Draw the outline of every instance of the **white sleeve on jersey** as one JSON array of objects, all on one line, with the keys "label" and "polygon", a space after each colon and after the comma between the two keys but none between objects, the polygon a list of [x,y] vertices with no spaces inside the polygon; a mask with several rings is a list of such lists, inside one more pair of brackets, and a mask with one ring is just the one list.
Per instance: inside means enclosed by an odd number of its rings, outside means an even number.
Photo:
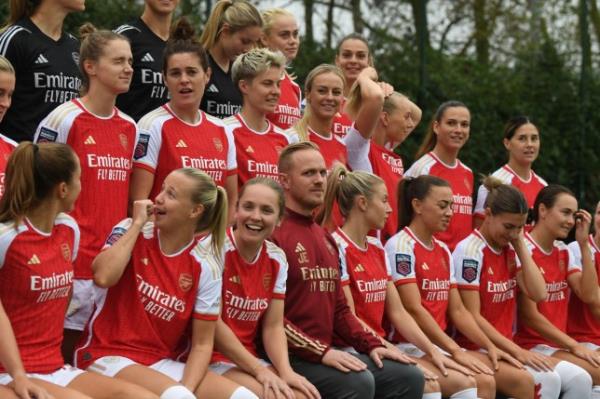
[{"label": "white sleeve on jersey", "polygon": [[237,169],[237,163],[236,148],[235,141],[233,136],[232,131],[224,128],[224,129],[228,144],[227,165],[227,170],[231,171]]},{"label": "white sleeve on jersey", "polygon": [[27,230],[27,227],[23,222],[16,230],[14,222],[7,223],[0,223],[0,270],[3,267],[5,260],[7,252],[12,242],[17,236],[20,233]]},{"label": "white sleeve on jersey", "polygon": [[103,249],[111,246],[115,243],[128,231],[132,224],[132,218],[126,218],[114,226],[106,240]]},{"label": "white sleeve on jersey", "polygon": [[368,156],[370,151],[371,139],[365,139],[352,125],[348,130],[343,140],[346,146],[348,155],[348,164],[352,170],[359,171],[365,171],[370,173],[374,172]]},{"label": "white sleeve on jersey", "polygon": [[74,240],[72,250],[72,261],[76,260],[78,253],[79,246],[80,240],[80,230],[77,223],[75,219],[65,213],[60,213],[57,217],[55,224],[62,224],[66,225],[72,229],[74,234]]},{"label": "white sleeve on jersey", "polygon": [[467,248],[471,240],[463,240],[457,246],[452,254],[452,260],[451,264],[454,268],[452,275],[455,281],[459,286],[467,288],[475,288],[479,287],[483,265],[483,255],[481,251],[474,251],[472,250],[467,253]]},{"label": "white sleeve on jersey", "polygon": [[567,251],[568,255],[568,260],[567,273],[570,274],[574,272],[582,272],[581,253],[580,251],[580,256],[578,260],[575,255],[568,246],[561,242],[561,247]]},{"label": "white sleeve on jersey", "polygon": [[270,241],[266,241],[267,249],[270,258],[275,260],[279,266],[278,274],[276,277],[275,284],[273,289],[273,293],[280,295],[285,295],[286,291],[286,285],[288,270],[288,265],[286,256],[283,250]]},{"label": "white sleeve on jersey", "polygon": [[570,251],[570,258],[572,263],[579,265],[583,264],[582,263],[581,249],[577,241],[574,241],[569,244],[568,243],[568,248]]},{"label": "white sleeve on jersey", "polygon": [[484,185],[480,185],[478,191],[476,204],[474,210],[474,214],[476,214],[483,215],[485,211],[485,201],[489,192],[488,191],[485,187]]},{"label": "white sleeve on jersey", "polygon": [[218,257],[214,252],[212,246],[212,236],[208,235],[197,243],[191,253],[194,258],[200,265],[200,276],[194,309],[194,313],[198,316],[202,317],[217,318],[220,312],[220,307],[222,287],[222,276],[224,268],[223,262],[224,260],[224,250]]},{"label": "white sleeve on jersey", "polygon": [[82,111],[77,105],[72,102],[69,102],[62,104],[55,109],[39,123],[34,136],[34,143],[47,142],[67,143],[70,130],[74,120]]},{"label": "white sleeve on jersey", "polygon": [[153,170],[156,170],[158,163],[158,159],[162,144],[162,128],[165,121],[165,117],[158,117],[159,113],[164,110],[161,108],[156,111],[153,111],[142,118],[138,126],[138,135],[133,158],[135,163],[142,164]]},{"label": "white sleeve on jersey", "polygon": [[404,280],[416,280],[415,266],[416,262],[413,245],[407,234],[399,233],[387,242],[385,246],[385,250],[391,269],[392,281],[397,282]]}]

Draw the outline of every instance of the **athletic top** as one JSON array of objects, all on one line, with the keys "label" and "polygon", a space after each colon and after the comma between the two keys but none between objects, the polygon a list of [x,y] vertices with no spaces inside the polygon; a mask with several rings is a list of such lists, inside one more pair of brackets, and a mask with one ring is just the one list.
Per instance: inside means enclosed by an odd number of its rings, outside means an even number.
[{"label": "athletic top", "polygon": [[280,129],[269,122],[266,130],[262,132],[256,131],[248,127],[241,114],[237,114],[223,121],[226,131],[234,138],[238,170],[238,186],[241,187],[251,178],[259,176],[271,178],[278,181],[278,162],[279,154],[285,146],[298,140],[287,135]]},{"label": "athletic top", "polygon": [[167,103],[144,116],[138,123],[139,137],[134,156],[134,167],[144,169],[154,174],[155,178],[149,198],[153,199],[161,190],[162,184],[166,176],[173,170],[184,167],[192,167],[200,169],[207,173],[219,186],[224,186],[228,177],[237,173],[237,166],[235,148],[233,136],[224,129],[220,119],[208,115],[201,111],[199,121],[194,124],[190,124],[178,118]]},{"label": "athletic top", "polygon": [[367,248],[359,248],[339,227],[332,235],[338,246],[342,286],[349,286],[351,291],[356,315],[362,320],[381,337],[385,337],[385,332],[382,326],[385,312],[385,305],[387,285],[391,278],[391,272],[384,249],[376,238],[367,237]]},{"label": "athletic top", "polygon": [[332,133],[343,140],[348,131],[352,126],[353,122],[349,116],[344,112],[345,105],[347,100],[345,97],[340,104],[340,110],[335,116],[332,123]]},{"label": "athletic top", "polygon": [[[541,189],[547,186],[547,182],[532,171],[528,180],[524,180],[518,175],[506,164],[491,175],[503,182],[502,183],[513,186],[520,190],[524,195],[530,209],[533,208],[537,195]],[[483,219],[484,217],[484,205],[489,191],[481,184],[478,190],[477,200],[474,211],[475,217]]]},{"label": "athletic top", "polygon": [[75,99],[58,107],[40,123],[35,136],[35,142],[56,142],[69,144],[79,158],[81,169],[81,183],[82,189],[71,214],[78,222],[81,232],[81,242],[80,255],[74,265],[76,279],[93,279],[91,263],[102,247],[105,238],[115,224],[127,216],[129,181],[132,168],[132,158],[137,137],[136,126],[132,119],[115,108],[112,116],[106,118],[97,116],[88,111],[80,101]]},{"label": "athletic top", "polygon": [[326,167],[331,170],[334,165],[334,163],[339,162],[346,166],[347,165],[348,157],[346,146],[343,141],[338,136],[333,134],[329,137],[324,137],[310,128],[308,126],[308,140],[318,145],[319,149],[325,160]]},{"label": "athletic top", "polygon": [[[256,340],[260,340],[259,333],[263,316],[266,312],[272,299],[285,299],[287,272],[288,267],[285,255],[281,249],[269,241],[265,241],[261,247],[257,256],[252,263],[246,262],[240,255],[236,246],[232,227],[227,232],[222,258],[225,262],[223,278],[221,318],[225,324],[229,326],[236,336],[248,351],[257,356]],[[221,353],[214,351],[211,362],[223,361],[232,362]]]},{"label": "athletic top", "polygon": [[39,122],[55,108],[59,105],[79,96],[79,91],[81,84],[80,73],[78,68],[79,60],[79,41],[73,36],[67,33],[63,33],[58,41],[54,40],[47,36],[28,18],[24,18],[0,33],[0,54],[6,57],[14,66],[16,73],[16,86],[12,99],[12,103],[0,125],[0,130],[9,137],[18,142],[26,140],[32,140]]},{"label": "athletic top", "polygon": [[210,79],[206,86],[200,105],[200,109],[204,111],[208,114],[222,119],[234,115],[241,111],[243,99],[238,87],[233,83],[231,73],[231,62],[227,73],[218,65],[214,60],[209,51],[208,54],[209,65],[212,71]]},{"label": "athletic top", "polygon": [[285,73],[280,83],[280,89],[281,93],[277,107],[274,113],[267,114],[267,119],[281,129],[287,129],[294,125],[301,117],[301,90],[299,85],[290,77],[288,73]]},{"label": "athletic top", "polygon": [[0,198],[3,196],[5,189],[4,183],[5,179],[5,172],[8,160],[12,152],[17,145],[16,142],[1,134],[0,135]]},{"label": "athletic top", "polygon": [[388,149],[369,139],[366,139],[352,126],[344,139],[348,153],[348,163],[351,168],[356,171],[360,170],[368,172],[380,177],[384,182],[386,186],[388,194],[388,200],[392,211],[388,217],[385,225],[381,232],[381,239],[383,243],[397,232],[398,226],[397,190],[398,184],[403,177],[404,169],[401,157]]},{"label": "athletic top", "polygon": [[[51,232],[47,233],[37,230],[26,218],[17,228],[14,222],[0,223],[0,300],[12,325],[23,364],[27,373],[51,373],[63,367],[64,361],[61,352],[61,346],[63,339],[63,324],[71,293],[73,274],[73,262],[77,256],[79,240],[79,230],[74,219],[62,213],[57,216]],[[6,369],[0,365],[0,373],[7,373]]]},{"label": "athletic top", "polygon": [[164,84],[162,71],[163,65],[163,55],[167,42],[155,34],[145,23],[143,19],[139,18],[129,23],[119,26],[114,31],[128,38],[130,42],[133,58],[133,75],[128,93],[120,94],[117,98],[117,107],[138,121],[142,116],[167,102],[169,98],[168,90]]},{"label": "athletic top", "polygon": [[[516,255],[511,246],[507,247],[498,252],[492,248],[478,230],[474,230],[468,237],[459,243],[453,253],[453,259],[456,281],[460,290],[474,290],[479,292],[480,300],[480,312],[483,317],[494,326],[499,333],[512,341],[516,309],[516,296],[517,286],[516,275],[519,270],[516,264]],[[476,350],[480,348],[458,332],[457,341],[461,346],[471,350]]]},{"label": "athletic top", "polygon": [[[568,306],[570,290],[567,280],[568,275],[582,271],[581,265],[577,264],[573,255],[566,245],[561,241],[555,241],[551,253],[546,253],[527,232],[525,235],[527,247],[531,254],[534,261],[541,270],[545,281],[548,294],[547,299],[537,304],[537,310],[562,332],[567,333]],[[525,325],[523,321],[519,318],[517,325],[517,333],[515,337],[515,342],[524,348],[529,349],[539,344],[543,344],[556,347],[555,343],[543,337],[531,328]]]},{"label": "athletic top", "polygon": [[436,238],[447,244],[451,251],[457,244],[471,233],[473,224],[472,213],[473,172],[459,160],[452,166],[444,164],[433,152],[429,152],[416,161],[406,172],[404,176],[411,177],[417,177],[421,175],[431,175],[439,177],[445,180],[449,183],[453,193],[453,215],[446,231],[436,234]]},{"label": "athletic top", "polygon": [[[123,356],[147,366],[163,359],[176,359],[182,338],[192,318],[201,320],[216,321],[219,313],[222,267],[213,255],[210,236],[200,240],[194,239],[177,253],[168,255],[162,252],[158,236],[159,232],[151,221],[144,226],[134,246],[129,263],[117,284],[107,289],[96,288],[94,313],[88,322],[75,353],[77,367],[85,369],[96,360],[105,356]],[[132,219],[125,219],[116,225],[107,239],[105,248],[114,244],[132,226]]]},{"label": "athletic top", "polygon": [[[584,303],[575,295],[570,295],[569,308],[568,312],[569,318],[567,325],[567,334],[579,342],[590,342],[600,346],[600,321],[594,317],[588,305]],[[593,235],[589,235],[589,243],[597,273],[600,275],[600,250],[596,244]],[[567,246],[575,258],[575,264],[581,264],[581,250],[578,243],[574,241]]]},{"label": "athletic top", "polygon": [[[432,247],[428,247],[416,237],[409,227],[406,227],[389,239],[385,246],[385,250],[391,269],[392,278],[396,286],[413,283],[418,286],[421,296],[422,305],[434,318],[443,331],[447,326],[447,311],[449,303],[449,293],[452,288],[456,288],[456,283],[454,269],[450,252],[444,243],[434,238],[432,240]],[[403,342],[407,341],[400,334],[395,333],[392,339],[396,342]]]},{"label": "athletic top", "polygon": [[335,335],[361,353],[369,353],[375,348],[383,345],[374,335],[366,332],[358,320],[349,309],[340,285],[340,277],[339,260],[335,242],[329,234],[311,218],[286,209],[286,215],[280,225],[273,234],[275,241],[285,252],[289,264],[285,305],[285,316],[284,327],[287,337],[290,352],[310,362],[319,363],[324,355],[331,346]]}]

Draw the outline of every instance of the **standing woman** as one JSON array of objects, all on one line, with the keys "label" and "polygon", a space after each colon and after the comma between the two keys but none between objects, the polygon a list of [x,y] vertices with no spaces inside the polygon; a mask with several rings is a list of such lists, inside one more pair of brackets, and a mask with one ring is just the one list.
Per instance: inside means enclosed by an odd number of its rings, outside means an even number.
[{"label": "standing woman", "polygon": [[[0,55],[0,123],[3,119],[11,105],[12,97],[15,87],[15,71],[11,63],[4,57]],[[0,133],[0,198],[4,192],[4,187],[5,171],[8,159],[11,153],[17,145],[17,143]]]},{"label": "standing woman", "polygon": [[473,225],[472,208],[472,199],[474,179],[472,171],[458,159],[458,153],[469,138],[471,117],[468,108],[460,101],[448,101],[439,106],[435,114],[425,138],[415,157],[417,159],[405,174],[408,177],[417,177],[421,175],[431,175],[439,177],[449,182],[452,193],[452,216],[448,229],[440,231],[435,236],[453,250],[457,244],[471,233]]},{"label": "standing woman", "polygon": [[215,5],[200,37],[200,42],[208,54],[209,65],[212,72],[207,86],[207,90],[202,99],[200,108],[210,115],[220,118],[225,118],[240,112],[242,105],[242,96],[237,86],[232,79],[232,63],[239,55],[245,53],[257,45],[261,37],[263,22],[260,14],[254,6],[245,0],[219,0]]},{"label": "standing woman", "polygon": [[58,0],[10,0],[10,14],[7,26],[0,35],[0,55],[5,56],[13,65],[16,71],[16,88],[14,94],[15,103],[4,120],[0,124],[0,131],[15,141],[32,140],[39,122],[57,106],[78,96],[81,80],[78,67],[79,59],[79,42],[75,37],[63,31],[63,23],[66,16],[72,12],[84,11],[85,0],[62,1]]},{"label": "standing woman", "polygon": [[[213,354],[211,369],[229,379],[249,388],[257,395],[265,397],[281,394],[289,398],[294,387],[295,398],[319,398],[318,390],[304,378],[294,372],[289,363],[283,317],[288,264],[284,252],[267,239],[281,220],[284,212],[284,195],[280,185],[271,178],[257,177],[250,180],[242,187],[235,215],[235,227],[228,230],[222,257],[224,264],[221,315],[217,325],[215,340],[216,350]],[[260,357],[257,345],[265,348],[268,361]]]},{"label": "standing woman", "polygon": [[[300,42],[298,24],[294,15],[286,9],[278,8],[274,8],[263,12],[262,16],[264,24],[261,40],[262,45],[274,51],[279,51],[285,55],[287,69],[290,65],[297,56]],[[281,93],[277,107],[274,112],[267,115],[268,119],[277,126],[283,129],[287,129],[296,123],[301,116],[301,87],[294,81],[295,77],[286,70],[280,83]]]},{"label": "standing woman", "polygon": [[[329,210],[336,199],[345,218],[344,226],[340,227],[332,234],[338,245],[343,291],[350,307],[365,327],[379,337],[386,346],[395,349],[394,345],[385,340],[386,333],[383,319],[389,320],[394,329],[416,345],[427,357],[415,361],[429,371],[425,386],[424,399],[441,398],[442,393],[447,397],[457,398],[454,394],[468,390],[472,393],[476,393],[475,380],[469,377],[470,372],[459,366],[446,357],[434,346],[405,309],[391,280],[391,272],[384,249],[376,238],[367,235],[370,230],[381,229],[391,212],[387,190],[384,181],[376,175],[362,171],[349,172],[341,165],[336,165],[331,173],[326,193],[325,206]],[[463,370],[466,374],[449,369],[450,367]],[[414,358],[410,358],[406,361],[415,362]]]},{"label": "standing woman", "polygon": [[239,113],[223,121],[228,133],[234,137],[238,168],[239,168],[238,182],[239,188],[253,177],[261,176],[278,180],[278,169],[277,164],[280,151],[294,140],[267,119],[267,114],[273,112],[276,108],[280,93],[279,84],[284,72],[285,58],[280,52],[273,52],[265,48],[256,48],[237,58],[232,67],[232,77],[243,96],[243,107]]},{"label": "standing woman", "polygon": [[0,275],[0,352],[4,368],[0,367],[0,385],[10,384],[14,377],[14,387],[22,398],[29,398],[26,391],[33,393],[37,399],[48,398],[46,393],[34,390],[31,381],[42,387],[54,397],[68,399],[110,399],[121,398],[158,399],[155,395],[135,385],[80,370],[65,363],[61,354],[62,327],[71,292],[73,276],[73,261],[78,257],[79,230],[74,219],[64,213],[71,211],[81,190],[79,160],[68,145],[50,143],[36,144],[26,142],[19,145],[11,155],[6,174],[6,191],[0,202]]},{"label": "standing woman", "polygon": [[[482,181],[488,193],[485,205],[485,218],[480,228],[458,244],[453,254],[455,274],[461,296],[466,308],[470,311],[478,325],[495,344],[521,362],[533,376],[538,392],[543,399],[557,398],[561,392],[561,375],[565,377],[563,391],[565,399],[579,397],[569,390],[569,377],[560,373],[563,369],[562,365],[557,367],[558,362],[547,356],[524,349],[514,343],[514,332],[517,289],[537,304],[546,298],[547,294],[544,278],[528,251],[522,232],[527,218],[528,206],[524,196],[517,188],[505,184],[491,176]],[[514,397],[519,393],[512,391],[519,386],[515,382],[520,376],[520,371],[516,373],[516,368],[502,366],[495,375],[498,390],[508,396]],[[461,335],[456,339],[460,345],[470,350],[479,350],[480,348]]]},{"label": "standing woman", "polygon": [[201,45],[194,39],[195,33],[188,21],[182,18],[177,22],[165,49],[163,71],[164,80],[170,94],[170,99],[168,103],[150,112],[139,121],[138,126],[139,137],[134,158],[134,167],[130,190],[130,205],[137,200],[156,197],[161,190],[164,179],[173,170],[183,167],[194,167],[202,170],[210,176],[216,184],[226,189],[231,208],[235,205],[237,194],[237,168],[235,146],[232,135],[225,132],[220,120],[199,110],[199,105],[205,91],[210,72],[206,53]]},{"label": "standing woman", "polygon": [[81,229],[81,241],[80,254],[74,265],[74,290],[65,325],[65,359],[72,360],[72,347],[92,312],[93,296],[91,263],[102,247],[105,238],[115,224],[126,216],[129,184],[133,156],[137,135],[135,122],[116,108],[115,103],[117,95],[127,91],[132,77],[132,56],[129,42],[124,36],[105,30],[96,31],[90,23],[81,27],[82,44],[81,49],[82,97],[59,106],[40,123],[35,138],[36,142],[54,142],[65,143],[71,146],[79,158],[82,171],[83,192],[76,203],[71,214],[78,222]]},{"label": "standing woman", "polygon": [[[505,128],[503,143],[509,154],[509,162],[494,172],[492,176],[505,184],[511,185],[519,189],[525,196],[529,209],[532,209],[537,195],[541,189],[547,185],[546,181],[537,175],[532,169],[532,165],[539,155],[540,143],[540,135],[536,126],[525,116],[517,116],[509,120]],[[486,187],[482,184],[479,188],[474,213],[474,222],[476,226],[480,226],[485,216],[485,209],[484,205],[488,194]]]},{"label": "standing woman", "polygon": [[[149,200],[135,201],[132,218],[125,219],[115,226],[105,243],[105,248],[95,259],[93,265],[95,283],[99,288],[95,300],[95,311],[86,328],[85,334],[76,351],[77,364],[91,371],[143,385],[162,399],[194,399],[201,383],[209,388],[228,383],[225,379],[207,371],[212,351],[214,332],[220,304],[222,277],[222,268],[217,256],[222,249],[227,221],[227,200],[225,190],[215,184],[207,174],[192,168],[182,168],[171,172],[165,179],[162,190],[153,203]],[[256,399],[255,395],[244,389],[235,387],[232,394],[222,396],[209,392],[203,397],[216,399],[239,398]],[[186,363],[177,361],[186,349],[181,342],[191,324],[191,339]],[[199,240],[197,233],[207,231],[211,235]],[[149,220],[154,214],[154,222]]]},{"label": "standing woman", "polygon": [[144,10],[141,17],[131,22],[117,27],[114,31],[128,38],[132,47],[134,73],[129,91],[118,96],[117,101],[117,107],[137,121],[147,113],[164,104],[169,100],[168,92],[163,81],[163,55],[169,36],[174,11],[180,0],[145,0]]},{"label": "standing woman", "polygon": [[[385,248],[392,270],[392,277],[399,293],[403,304],[432,342],[448,353],[455,361],[473,371],[477,382],[477,397],[473,392],[467,397],[495,398],[496,385],[493,376],[505,368],[509,368],[520,377],[514,381],[514,396],[521,399],[532,398],[534,393],[534,383],[531,375],[522,369],[522,364],[503,351],[497,348],[479,327],[469,311],[465,308],[457,288],[451,254],[445,244],[435,238],[435,234],[446,229],[452,214],[452,192],[447,181],[434,176],[425,175],[415,178],[403,179],[399,185],[398,206],[400,210],[399,225],[402,230],[386,243]],[[466,351],[444,332],[450,320],[461,334],[487,352]],[[401,344],[400,347],[411,353],[415,348],[409,344]]]},{"label": "standing woman", "polygon": [[[515,342],[521,346],[557,359],[564,360],[567,365],[573,364],[578,366],[568,373],[571,378],[579,378],[578,393],[581,398],[600,398],[600,354],[567,334],[569,296],[576,296],[584,303],[598,303],[598,278],[589,242],[589,232],[592,216],[586,211],[578,208],[577,200],[569,189],[559,185],[549,185],[541,190],[536,199],[533,212],[534,228],[526,234],[527,246],[535,262],[541,270],[548,290],[548,296],[544,301],[537,304],[520,292],[518,299],[518,327]],[[580,263],[561,240],[566,238],[573,226],[575,229],[575,238],[581,254]],[[582,367],[588,374],[581,372]]]}]

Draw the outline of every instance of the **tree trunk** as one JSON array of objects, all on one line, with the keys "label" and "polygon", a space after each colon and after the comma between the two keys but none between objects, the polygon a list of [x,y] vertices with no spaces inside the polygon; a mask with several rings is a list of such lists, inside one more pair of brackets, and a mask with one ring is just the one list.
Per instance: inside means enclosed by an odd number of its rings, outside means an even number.
[{"label": "tree trunk", "polygon": [[[588,20],[589,16],[588,0],[579,0],[579,24],[581,52],[581,69],[580,74],[579,97],[581,102],[579,119],[580,125],[579,143],[580,154],[586,153],[586,133],[589,127],[590,107],[591,68],[591,45]],[[581,156],[578,161],[579,165],[578,170],[578,198],[584,199],[585,195],[585,178],[586,172],[585,157]]]},{"label": "tree trunk", "polygon": [[475,27],[475,36],[476,54],[477,60],[480,64],[487,65],[489,61],[489,26],[486,20],[486,0],[475,0],[473,4]]},{"label": "tree trunk", "polygon": [[419,86],[417,98],[417,103],[424,109],[426,106],[427,98],[427,72],[426,68],[427,64],[427,56],[430,46],[427,17],[427,0],[410,0],[412,8],[415,25],[419,58]]},{"label": "tree trunk", "polygon": [[354,32],[359,33],[357,34],[362,34],[364,29],[364,26],[361,13],[360,2],[362,0],[350,0],[353,20]]},{"label": "tree trunk", "polygon": [[597,0],[589,0],[590,10],[590,17],[597,41],[600,43],[600,13],[597,6],[596,1]]},{"label": "tree trunk", "polygon": [[326,47],[330,49],[332,48],[332,42],[334,26],[333,18],[335,5],[335,0],[330,0],[328,6],[327,12],[326,29]]},{"label": "tree trunk", "polygon": [[528,7],[531,14],[530,25],[531,26],[530,31],[531,32],[530,39],[530,43],[534,51],[537,53],[540,47],[540,43],[542,42],[542,4],[543,0],[528,0]]},{"label": "tree trunk", "polygon": [[304,40],[310,47],[314,43],[313,22],[313,18],[314,0],[303,0],[304,4],[305,14],[304,18],[305,26],[305,36]]}]

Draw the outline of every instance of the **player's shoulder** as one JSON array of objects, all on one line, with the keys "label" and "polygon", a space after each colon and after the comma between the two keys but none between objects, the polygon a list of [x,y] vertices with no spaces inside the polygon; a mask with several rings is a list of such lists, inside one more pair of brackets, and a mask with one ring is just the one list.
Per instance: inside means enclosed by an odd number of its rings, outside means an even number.
[{"label": "player's shoulder", "polygon": [[560,251],[568,251],[569,249],[567,244],[560,240],[555,240],[553,244],[553,246],[559,250]]},{"label": "player's shoulder", "polygon": [[466,172],[472,175],[473,174],[472,169],[465,164],[461,161],[458,159],[457,158],[457,162],[460,168],[464,170]]},{"label": "player's shoulder", "polygon": [[74,101],[68,101],[58,106],[52,111],[47,116],[42,123],[44,128],[56,131],[60,130],[65,124],[70,125],[76,117],[84,113],[84,110]]},{"label": "player's shoulder", "polygon": [[173,117],[162,105],[144,115],[137,123],[138,128],[141,130],[150,130],[157,127],[162,125],[166,121],[172,119]]},{"label": "player's shoulder", "polygon": [[271,241],[267,240],[265,240],[265,246],[266,252],[269,257],[270,258],[275,260],[281,263],[287,263],[287,259],[284,251],[277,245]]},{"label": "player's shoulder", "polygon": [[376,237],[371,236],[367,236],[367,243],[370,249],[371,248],[375,248],[377,251],[381,250],[385,249],[384,248],[380,240]]},{"label": "player's shoulder", "polygon": [[388,240],[385,245],[385,250],[389,252],[389,251],[398,252],[413,252],[416,241],[412,235],[408,233],[407,229],[403,229]]},{"label": "player's shoulder", "polygon": [[436,159],[430,154],[432,153],[427,153],[415,161],[406,172],[406,176],[413,177],[417,177],[423,175],[427,175],[433,166],[434,166],[438,163]]},{"label": "player's shoulder", "polygon": [[18,146],[18,143],[10,138],[2,134],[0,134],[0,141],[4,143],[8,146],[14,148]]},{"label": "player's shoulder", "polygon": [[537,174],[532,170],[531,172],[533,177],[533,179],[537,180],[541,185],[545,187],[546,186],[548,185],[547,181]]},{"label": "player's shoulder", "polygon": [[138,21],[131,21],[131,22],[123,24],[113,29],[113,32],[123,35],[129,38],[132,38],[140,34],[142,31],[141,27],[139,25]]},{"label": "player's shoulder", "polygon": [[214,116],[206,113],[202,111],[203,115],[203,116],[207,122],[209,122],[214,125],[221,127],[224,127],[224,120]]},{"label": "player's shoulder", "polygon": [[[219,275],[221,275],[223,270],[223,251],[220,255],[214,251],[213,238],[211,234],[210,234],[200,239],[195,243],[190,251],[190,255],[201,265],[203,269],[209,269],[215,278]],[[226,246],[222,249],[226,251]],[[230,245],[234,245],[231,242]]]},{"label": "player's shoulder", "polygon": [[485,241],[479,235],[473,232],[458,243],[454,250],[454,255],[459,255],[463,257],[473,258],[477,258],[481,257],[482,252],[486,245]]},{"label": "player's shoulder", "polygon": [[500,168],[493,172],[491,176],[501,181],[502,183],[506,184],[510,184],[514,178],[514,174],[509,170],[505,167],[504,166]]},{"label": "player's shoulder", "polygon": [[80,231],[77,223],[75,219],[71,216],[63,212],[62,212],[57,215],[57,216],[55,220],[55,225],[63,225],[68,227],[76,231]]},{"label": "player's shoulder", "polygon": [[7,27],[0,32],[0,55],[5,55],[9,47],[15,45],[27,45],[32,31],[22,25],[20,21],[16,23]]},{"label": "player's shoulder", "polygon": [[126,122],[134,126],[135,127],[137,126],[136,122],[134,119],[124,112],[117,108],[116,109],[116,116],[120,118]]}]

